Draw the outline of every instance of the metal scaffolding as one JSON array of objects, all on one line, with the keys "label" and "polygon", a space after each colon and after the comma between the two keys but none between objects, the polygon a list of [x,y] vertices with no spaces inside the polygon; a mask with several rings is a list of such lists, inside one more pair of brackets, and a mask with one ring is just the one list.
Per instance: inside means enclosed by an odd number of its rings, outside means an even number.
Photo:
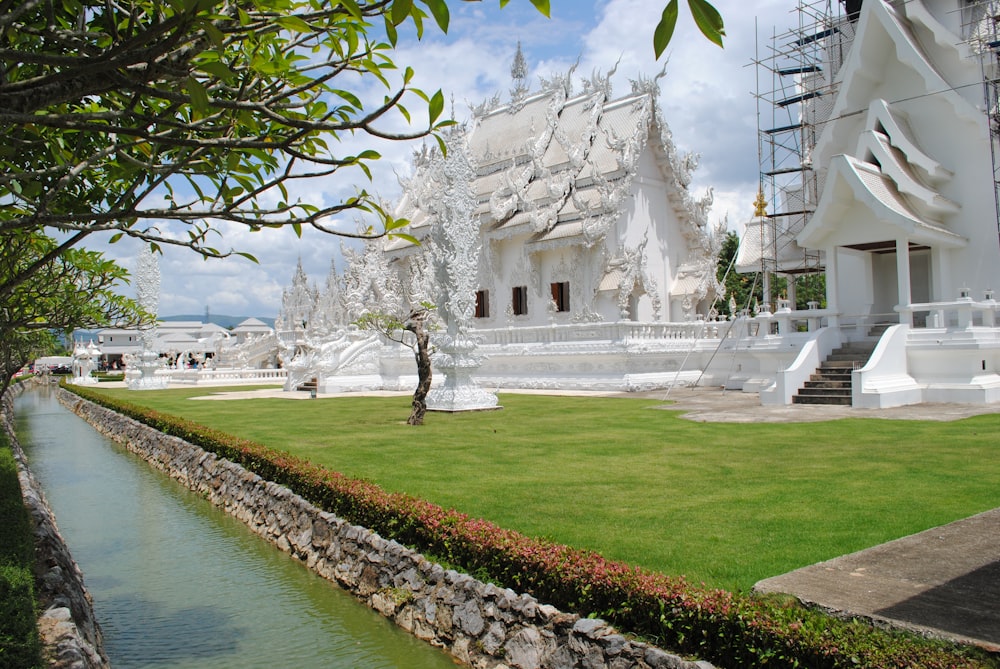
[{"label": "metal scaffolding", "polygon": [[831,0],[799,0],[796,11],[798,28],[772,36],[765,55],[761,56],[759,41],[754,62],[757,68],[758,147],[760,160],[760,186],[762,197],[748,233],[759,235],[760,270],[765,278],[765,301],[770,302],[770,276],[776,274],[790,277],[824,272],[824,260],[820,253],[801,248],[794,240],[815,210],[822,189],[821,176],[813,167],[813,151],[823,125],[829,117],[836,94],[836,75],[851,47],[860,3]]},{"label": "metal scaffolding", "polygon": [[969,1],[962,7],[962,22],[963,38],[973,54],[977,55],[980,63],[984,94],[984,108],[988,116],[988,123],[991,139],[990,145],[993,169],[994,197],[998,234],[998,241],[1000,241],[1000,3],[996,0]]}]

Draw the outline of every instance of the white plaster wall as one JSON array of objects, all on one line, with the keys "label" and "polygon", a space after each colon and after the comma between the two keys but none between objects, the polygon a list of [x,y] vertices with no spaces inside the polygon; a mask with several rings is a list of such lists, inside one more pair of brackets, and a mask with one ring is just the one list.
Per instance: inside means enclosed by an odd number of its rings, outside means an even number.
[{"label": "white plaster wall", "polygon": [[839,299],[838,306],[840,313],[849,316],[866,315],[870,313],[874,302],[872,274],[870,254],[842,248],[838,250],[838,295]]}]

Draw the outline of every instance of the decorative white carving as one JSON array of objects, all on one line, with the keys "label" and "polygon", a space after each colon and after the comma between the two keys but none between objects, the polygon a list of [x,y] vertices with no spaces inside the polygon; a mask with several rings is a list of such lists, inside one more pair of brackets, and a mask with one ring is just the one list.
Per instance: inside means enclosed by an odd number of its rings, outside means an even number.
[{"label": "decorative white carving", "polygon": [[286,326],[304,329],[312,319],[313,311],[316,305],[317,291],[309,285],[308,278],[304,272],[300,257],[294,273],[291,286],[282,293],[282,306],[279,317]]},{"label": "decorative white carving", "polygon": [[136,390],[162,389],[168,385],[168,377],[164,376],[157,377],[156,370],[163,368],[159,356],[155,351],[156,331],[155,317],[157,313],[160,289],[160,272],[158,260],[148,245],[144,245],[140,251],[135,272],[137,301],[143,309],[154,317],[152,322],[140,326],[141,350],[137,355],[137,359],[128,365],[126,372],[126,384],[129,389]]},{"label": "decorative white carving", "polygon": [[445,376],[443,383],[431,389],[427,397],[428,410],[457,411],[496,408],[498,401],[495,395],[478,387],[470,376],[483,362],[476,352],[477,344],[469,335],[469,326],[474,313],[478,275],[477,271],[482,242],[478,220],[474,215],[476,202],[471,186],[476,173],[470,158],[465,131],[459,128],[447,135],[447,156],[435,155],[428,166],[424,184],[436,186],[419,192],[419,206],[433,216],[430,253],[437,282],[437,309],[446,329],[445,334],[434,336],[437,352],[433,360],[435,365]]},{"label": "decorative white carving", "polygon": [[91,375],[96,368],[97,361],[100,357],[101,351],[92,341],[85,347],[81,341],[74,349],[72,367],[73,373],[73,377],[70,383],[77,385],[92,385],[98,383],[97,379]]},{"label": "decorative white carving", "polygon": [[659,293],[657,282],[648,271],[647,265],[646,246],[648,242],[648,232],[637,247],[633,248],[624,247],[620,255],[616,256],[608,261],[606,272],[618,272],[622,275],[617,288],[617,304],[622,320],[635,319],[636,315],[629,313],[631,295],[638,286],[651,299],[655,321],[659,321],[662,302]]}]

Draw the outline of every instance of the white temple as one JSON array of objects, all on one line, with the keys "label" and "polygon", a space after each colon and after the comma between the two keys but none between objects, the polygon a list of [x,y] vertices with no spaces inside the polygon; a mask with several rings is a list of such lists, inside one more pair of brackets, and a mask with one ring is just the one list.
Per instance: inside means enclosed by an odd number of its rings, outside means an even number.
[{"label": "white temple", "polygon": [[[679,154],[657,104],[656,80],[634,81],[628,94],[615,98],[608,77],[594,75],[575,93],[569,73],[527,92],[518,58],[510,100],[494,99],[475,109],[465,133],[480,257],[462,276],[476,307],[469,332],[481,361],[474,378],[484,388],[644,390],[696,383],[759,393],[763,403],[837,403],[878,408],[927,401],[1000,402],[1000,329],[992,290],[1000,284],[1000,240],[995,189],[997,162],[998,3],[958,0],[799,2],[799,29],[777,38],[772,58],[757,64],[773,76],[773,116],[760,133],[765,142],[761,201],[743,236],[737,265],[765,277],[765,301],[755,309],[733,304],[738,317],[720,318],[712,302],[724,296],[715,276],[719,236],[708,222],[711,192],[695,196],[689,189],[697,158]],[[420,246],[401,239],[346,252],[344,274],[332,270],[324,289],[311,288],[300,270],[286,295],[278,328],[290,390],[413,389],[414,362],[409,351],[349,325],[367,312],[399,313],[436,295],[432,265],[435,226],[441,223],[434,198],[446,199],[427,175],[437,153],[420,150],[395,214],[408,219]],[[826,304],[797,305],[794,279],[783,296],[772,295],[773,276],[826,275]]]},{"label": "white temple", "polygon": [[[527,91],[517,55],[510,101],[495,98],[475,109],[460,148],[472,169],[467,178],[475,256],[443,273],[435,271],[435,226],[441,226],[448,197],[432,173],[439,156],[436,149],[420,150],[394,215],[412,221],[408,231],[421,245],[399,239],[358,251],[344,249],[348,264],[342,276],[332,271],[324,292],[310,287],[299,269],[284,299],[278,330],[286,351],[282,361],[290,371],[286,388],[315,387],[321,392],[353,388],[412,388],[412,359],[383,341],[378,349],[360,343],[366,336],[346,325],[372,311],[401,313],[423,302],[436,302],[442,281],[468,286],[471,305],[469,336],[479,343],[477,381],[484,387],[560,387],[628,389],[665,386],[678,380],[678,362],[638,353],[670,353],[690,348],[700,334],[718,329],[705,323],[718,287],[715,276],[717,245],[707,220],[711,191],[696,197],[688,190],[698,158],[679,154],[658,106],[656,81],[634,81],[628,94],[614,99],[609,76],[594,75],[574,94],[571,74],[542,82],[541,91]],[[701,371],[691,368],[686,376],[696,378]]]},{"label": "white temple", "polygon": [[771,141],[771,155],[782,155],[781,147],[796,147],[761,173],[771,181],[776,210],[749,225],[740,260],[745,271],[767,270],[792,276],[799,272],[824,271],[827,283],[826,336],[818,338],[815,351],[780,374],[765,401],[785,402],[835,346],[867,337],[878,345],[853,375],[853,404],[864,406],[888,406],[934,400],[985,402],[1000,401],[1000,342],[993,291],[1000,282],[1000,252],[996,195],[998,3],[961,0],[851,1],[842,13],[830,13],[829,4],[800,2],[801,28],[776,45],[770,69],[776,81],[773,103],[786,114],[761,133]]}]

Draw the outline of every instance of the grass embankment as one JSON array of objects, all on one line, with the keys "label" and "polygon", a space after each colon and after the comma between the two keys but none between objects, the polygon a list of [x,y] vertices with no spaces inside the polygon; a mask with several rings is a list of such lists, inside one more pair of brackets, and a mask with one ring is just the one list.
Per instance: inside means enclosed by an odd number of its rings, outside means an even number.
[{"label": "grass embankment", "polygon": [[[570,543],[566,536],[589,537],[605,555],[624,546],[638,550],[614,522],[654,534],[675,515],[685,515],[685,526],[669,536],[672,546],[705,534],[704,522],[712,535],[708,547],[747,540],[735,556],[758,550],[779,561],[786,545],[812,543],[826,528],[816,509],[835,514],[851,495],[875,495],[858,509],[893,500],[881,488],[912,490],[916,478],[921,494],[956,500],[941,487],[962,483],[934,477],[948,464],[958,468],[949,475],[992,479],[975,461],[990,423],[971,421],[964,455],[943,446],[911,457],[916,445],[901,443],[902,433],[890,423],[846,421],[848,434],[814,447],[825,426],[808,426],[813,437],[794,450],[779,438],[789,434],[751,425],[736,435],[695,429],[646,402],[507,397],[509,432],[497,413],[439,416],[438,430],[393,427],[405,413],[405,403],[357,399],[293,404],[285,400],[233,404],[188,402],[191,391],[129,394],[126,399],[158,406],[165,414],[124,401],[115,407],[170,434],[182,436],[292,488],[324,508],[508,587],[529,592],[565,610],[603,617],[623,629],[725,666],[821,667],[830,669],[923,667],[928,669],[997,667],[996,659],[975,650],[874,629],[862,623],[838,621],[782,600],[691,586],[682,578],[609,560],[600,554],[526,536],[492,523],[401,493],[388,493],[371,482],[346,478],[314,463],[335,453],[359,455],[361,462],[379,461],[383,480],[402,480],[400,491],[434,481],[426,490],[437,491],[443,477],[465,492],[469,507],[500,509],[514,521],[534,526],[543,499],[552,504],[542,525],[554,540]],[[841,537],[863,532],[863,520],[831,520],[828,525]],[[869,464],[858,465],[828,453],[832,449],[847,449],[864,434],[866,447],[849,451]],[[285,441],[264,436],[272,423],[294,427],[295,436]],[[75,391],[114,406],[107,392],[82,388]],[[510,501],[521,479],[530,481],[532,494]],[[919,423],[930,432],[909,436],[919,440],[948,436]],[[668,509],[649,521],[643,511],[659,503]],[[802,516],[786,509],[808,506],[808,521],[793,531]],[[287,454],[290,442],[309,454],[310,461]],[[717,558],[718,549],[696,553],[694,563]],[[599,533],[617,537],[604,545],[592,531],[595,522]],[[826,494],[838,498],[834,506],[815,502]],[[874,479],[876,485],[852,486],[858,477]],[[762,527],[786,533],[761,539]],[[937,457],[933,467],[920,466],[922,457]],[[735,517],[737,522],[717,524],[717,516]],[[938,500],[926,509],[954,508]],[[796,458],[808,462],[804,467],[787,467]],[[877,514],[897,513],[895,508],[879,508]],[[633,489],[633,495],[621,497],[621,489]],[[568,425],[576,436],[563,439]],[[197,425],[211,421],[217,430]],[[615,418],[594,418],[605,411]],[[666,487],[670,495],[652,493]]]},{"label": "grass embankment", "polygon": [[24,505],[15,461],[6,435],[0,430],[0,669],[28,669],[42,666],[41,649],[37,626],[37,607],[34,595],[34,538],[29,513]]},{"label": "grass embankment", "polygon": [[101,388],[102,392],[282,450],[344,474],[370,480],[389,491],[404,492],[532,536],[543,537],[714,587],[746,591],[758,580],[1000,506],[1000,458],[995,457],[1000,414],[947,423],[867,419],[801,424],[720,424],[687,422],[652,400],[564,397],[502,394],[503,411],[429,415],[422,429],[406,426],[409,398],[345,398],[311,401],[268,399],[244,401],[189,401],[207,390],[189,389],[144,393]]}]

